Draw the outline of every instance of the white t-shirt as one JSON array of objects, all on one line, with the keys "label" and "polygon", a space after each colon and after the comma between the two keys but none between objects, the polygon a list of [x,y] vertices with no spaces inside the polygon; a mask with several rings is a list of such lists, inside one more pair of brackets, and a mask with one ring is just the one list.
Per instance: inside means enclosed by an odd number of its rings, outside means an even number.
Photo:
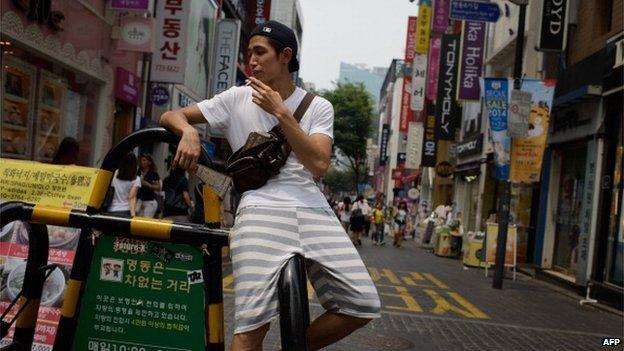
[{"label": "white t-shirt", "polygon": [[141,184],[140,178],[137,176],[134,180],[130,181],[124,180],[117,178],[118,171],[115,171],[111,184],[111,186],[115,188],[114,196],[108,211],[129,211],[129,205],[128,198],[131,188],[134,187],[140,188]]},{"label": "white t-shirt", "polygon": [[[234,152],[243,146],[251,132],[268,131],[278,123],[277,119],[252,102],[252,88],[247,86],[233,87],[210,99],[197,103],[198,107],[207,121],[211,129],[221,131],[226,137]],[[319,189],[315,184],[311,172],[305,168],[293,151],[278,175],[273,177],[261,188],[245,192],[238,207],[255,206],[284,207],[320,207],[329,208],[327,201]],[[324,98],[316,95],[300,122],[301,129],[309,135],[318,133],[326,135],[333,139],[333,125],[334,115],[332,105]],[[298,88],[284,101],[289,110],[293,113],[306,94],[305,90]]]}]

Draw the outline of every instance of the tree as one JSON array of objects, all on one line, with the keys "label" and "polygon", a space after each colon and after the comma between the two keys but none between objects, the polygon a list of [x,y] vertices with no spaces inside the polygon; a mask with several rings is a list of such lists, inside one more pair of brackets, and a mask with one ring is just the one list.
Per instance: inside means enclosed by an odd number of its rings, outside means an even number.
[{"label": "tree", "polygon": [[372,132],[371,124],[373,117],[374,104],[370,95],[365,89],[363,83],[337,83],[335,90],[324,91],[321,95],[333,104],[335,117],[334,124],[334,147],[338,149],[348,160],[348,167],[351,171],[353,177],[355,191],[358,192],[357,186],[360,182],[361,176],[366,166],[366,141]]}]

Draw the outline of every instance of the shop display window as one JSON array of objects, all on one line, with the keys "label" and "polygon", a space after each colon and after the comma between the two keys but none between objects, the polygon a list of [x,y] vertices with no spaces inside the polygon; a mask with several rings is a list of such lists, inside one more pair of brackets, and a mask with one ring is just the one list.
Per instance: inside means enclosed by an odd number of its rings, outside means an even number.
[{"label": "shop display window", "polygon": [[31,115],[34,102],[34,93],[33,89],[35,80],[36,68],[32,66],[9,57],[5,57],[3,61],[2,80],[2,142],[0,148],[3,157],[22,159],[26,159],[30,158],[31,137],[32,121]]},{"label": "shop display window", "polygon": [[2,116],[0,125],[2,138],[0,149],[0,156],[6,158],[33,160],[44,162],[51,162],[63,138],[71,137],[77,140],[80,146],[78,164],[88,166],[92,163],[92,140],[95,124],[95,116],[97,109],[97,97],[101,84],[80,73],[72,71],[66,67],[39,57],[16,46],[11,44],[11,54],[3,54],[2,75]]}]

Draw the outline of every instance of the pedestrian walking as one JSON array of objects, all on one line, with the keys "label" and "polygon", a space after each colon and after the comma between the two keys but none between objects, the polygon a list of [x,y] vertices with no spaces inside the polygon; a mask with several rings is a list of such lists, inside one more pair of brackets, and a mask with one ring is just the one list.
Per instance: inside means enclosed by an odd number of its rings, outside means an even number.
[{"label": "pedestrian walking", "polygon": [[139,162],[139,169],[138,174],[141,181],[141,186],[138,192],[137,215],[144,217],[154,218],[157,212],[158,206],[157,196],[156,192],[160,192],[161,188],[160,176],[157,171],[156,166],[151,155],[146,153],[140,155]]},{"label": "pedestrian walking", "polygon": [[349,233],[350,228],[351,208],[351,200],[349,197],[345,197],[342,202],[342,206],[339,206],[339,216],[338,216],[343,227],[346,233]]},{"label": "pedestrian walking", "polygon": [[192,204],[189,192],[189,184],[188,179],[185,175],[184,169],[176,166],[163,181],[163,188],[165,195],[163,210],[163,218],[170,219],[176,221],[188,221],[190,213],[192,213]]},{"label": "pedestrian walking", "polygon": [[401,247],[405,230],[408,212],[407,211],[407,206],[405,201],[400,202],[397,210],[394,215],[394,222],[395,226],[394,235],[393,246],[399,248]]},{"label": "pedestrian walking", "polygon": [[137,194],[141,184],[140,178],[137,175],[137,161],[136,156],[132,153],[127,153],[122,159],[119,164],[118,168],[115,172],[110,186],[114,189],[112,200],[110,205],[107,212],[122,216],[128,216],[132,217],[136,216]]},{"label": "pedestrian walking", "polygon": [[[241,150],[251,132],[266,132],[278,124],[292,150],[284,166],[262,186],[256,187],[242,193],[235,225],[232,229],[230,243],[235,295],[234,315],[235,327],[231,350],[260,350],[271,320],[279,315],[277,284],[281,268],[294,254],[303,254],[307,260],[308,274],[320,302],[327,311],[311,323],[307,331],[307,342],[309,350],[318,350],[343,338],[380,315],[380,302],[375,286],[357,252],[313,179],[323,174],[329,166],[332,147],[334,114],[331,104],[321,97],[314,97],[300,120],[296,120],[294,112],[307,95],[305,91],[295,86],[291,79],[291,73],[298,70],[297,41],[294,32],[286,26],[275,21],[268,21],[251,30],[247,51],[252,75],[245,86],[231,88],[209,99],[180,110],[167,112],[161,116],[161,124],[181,136],[173,164],[186,169],[194,169],[200,154],[199,132],[188,123],[208,122],[208,128],[223,132],[233,150]],[[343,260],[344,255],[348,255],[350,260]]]},{"label": "pedestrian walking", "polygon": [[371,218],[372,216],[373,230],[372,239],[375,245],[385,245],[384,236],[384,213],[382,203],[378,202],[375,208],[372,212]]},{"label": "pedestrian walking", "polygon": [[363,235],[364,237],[368,237],[371,227],[371,217],[372,209],[367,200],[364,197],[363,201],[364,205],[362,210],[364,217],[364,228]]},{"label": "pedestrian walking", "polygon": [[[350,219],[350,224],[354,245],[358,246],[362,246],[361,238],[362,238],[365,226],[365,218],[370,216],[370,208],[364,201],[363,195],[358,195],[356,201],[352,207]],[[365,213],[368,212],[368,215]]]}]

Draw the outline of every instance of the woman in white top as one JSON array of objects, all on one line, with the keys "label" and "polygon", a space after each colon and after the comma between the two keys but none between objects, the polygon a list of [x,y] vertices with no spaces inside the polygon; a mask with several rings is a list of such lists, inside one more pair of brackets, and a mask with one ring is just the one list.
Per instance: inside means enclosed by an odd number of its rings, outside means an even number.
[{"label": "woman in white top", "polygon": [[121,161],[118,168],[115,172],[111,185],[114,189],[114,194],[112,202],[108,209],[108,212],[119,215],[134,217],[136,214],[137,194],[142,182],[137,175],[137,161],[136,156],[132,153],[128,153]]},{"label": "woman in white top", "polygon": [[339,218],[342,225],[346,232],[348,233],[349,229],[351,212],[351,200],[349,197],[345,197],[342,203],[344,205],[343,206],[340,212],[340,218]]}]

